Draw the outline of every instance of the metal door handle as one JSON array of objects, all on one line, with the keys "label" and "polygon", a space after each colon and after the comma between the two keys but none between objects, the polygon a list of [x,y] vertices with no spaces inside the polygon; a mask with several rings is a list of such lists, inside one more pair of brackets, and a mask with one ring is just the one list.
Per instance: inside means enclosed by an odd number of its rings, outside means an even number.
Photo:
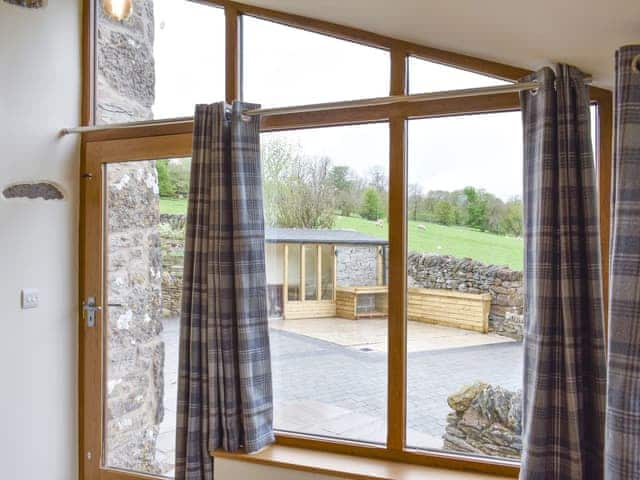
[{"label": "metal door handle", "polygon": [[82,303],[83,315],[87,323],[87,327],[91,328],[95,326],[96,321],[95,316],[96,312],[102,310],[101,306],[96,305],[96,298],[91,296],[86,299],[86,301]]},{"label": "metal door handle", "polygon": [[[95,326],[96,322],[96,312],[102,311],[102,306],[96,305],[96,297],[88,297],[82,305],[83,315],[87,323],[87,327],[91,328]],[[123,304],[115,303],[109,303],[106,307],[121,308],[125,306]]]}]

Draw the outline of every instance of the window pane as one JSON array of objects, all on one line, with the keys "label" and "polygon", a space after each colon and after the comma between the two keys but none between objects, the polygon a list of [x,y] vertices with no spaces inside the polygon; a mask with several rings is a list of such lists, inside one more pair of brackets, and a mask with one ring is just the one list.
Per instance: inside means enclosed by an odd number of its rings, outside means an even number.
[{"label": "window pane", "polygon": [[317,300],[317,281],[318,277],[317,266],[317,249],[315,245],[309,245],[304,247],[305,249],[305,300]]},{"label": "window pane", "polygon": [[408,276],[407,443],[409,447],[444,450],[465,454],[518,459],[520,455],[522,366],[523,288],[522,191],[523,186],[522,131],[520,111],[455,117],[410,120],[408,128]]},{"label": "window pane", "polygon": [[478,88],[490,86],[506,85],[510,83],[490,76],[470,72],[465,70],[428,61],[414,57],[409,57],[408,67],[409,76],[409,93],[414,94],[461,89]]},{"label": "window pane", "polygon": [[[300,267],[301,257],[301,245],[288,245],[288,295],[287,300],[292,301],[300,301],[300,286],[301,284],[300,279],[301,271]],[[275,266],[270,268],[276,268]]]},{"label": "window pane", "polygon": [[333,293],[334,285],[334,262],[335,258],[332,245],[322,245],[321,248],[322,287],[322,300],[333,300],[334,292]]},{"label": "window pane", "polygon": [[210,103],[224,100],[225,69],[224,52],[225,44],[224,13],[222,9],[186,0],[152,0],[145,2],[135,2],[131,19],[120,22],[107,18],[101,6],[101,2],[97,0],[96,71],[96,123],[101,124],[177,117],[193,115],[196,103]]},{"label": "window pane", "polygon": [[155,475],[173,476],[175,452],[179,320],[180,316],[185,236],[185,222],[190,169],[190,158],[152,161],[127,162],[106,165],[106,211],[105,220],[106,270],[104,291],[107,308],[105,314],[105,423],[104,436],[106,466]]},{"label": "window pane", "polygon": [[[279,289],[277,269],[288,268],[290,278],[298,275],[300,244],[304,245],[304,294],[299,301],[292,301],[291,279],[288,288],[289,295],[281,309],[269,307],[273,376],[275,426],[277,430],[381,444],[386,441],[387,301],[386,272],[382,271],[387,248],[388,124],[373,124],[261,134],[267,251],[268,290]],[[294,259],[290,254],[287,268],[271,246],[284,245],[296,252]],[[318,299],[318,280],[322,291]]]},{"label": "window pane", "polygon": [[389,95],[389,54],[385,51],[247,16],[243,16],[243,98],[247,101],[259,103],[263,106],[285,106],[384,96]]}]

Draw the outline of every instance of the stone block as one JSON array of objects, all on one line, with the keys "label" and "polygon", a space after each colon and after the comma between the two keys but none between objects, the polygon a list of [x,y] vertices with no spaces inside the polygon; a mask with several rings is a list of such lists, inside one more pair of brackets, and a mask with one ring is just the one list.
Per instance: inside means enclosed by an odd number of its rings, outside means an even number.
[{"label": "stone block", "polygon": [[519,458],[522,450],[521,434],[522,430],[522,396],[520,391],[513,392],[498,386],[492,386],[479,381],[472,385],[466,386],[449,397],[449,404],[455,411],[448,414],[446,419],[447,423],[443,436],[443,448],[447,450],[509,458]]}]

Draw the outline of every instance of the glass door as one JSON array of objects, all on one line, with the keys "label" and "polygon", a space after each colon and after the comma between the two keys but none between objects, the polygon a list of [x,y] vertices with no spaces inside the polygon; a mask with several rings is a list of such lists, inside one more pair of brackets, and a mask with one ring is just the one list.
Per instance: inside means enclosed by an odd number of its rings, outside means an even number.
[{"label": "glass door", "polygon": [[179,322],[181,303],[183,261],[190,165],[188,142],[177,134],[173,146],[160,137],[117,141],[120,148],[104,150],[106,143],[88,144],[83,177],[83,221],[84,251],[82,257],[83,276],[82,371],[82,391],[85,399],[91,398],[92,402],[83,401],[84,413],[82,418],[84,478],[127,479],[143,476],[174,477],[178,360]]}]

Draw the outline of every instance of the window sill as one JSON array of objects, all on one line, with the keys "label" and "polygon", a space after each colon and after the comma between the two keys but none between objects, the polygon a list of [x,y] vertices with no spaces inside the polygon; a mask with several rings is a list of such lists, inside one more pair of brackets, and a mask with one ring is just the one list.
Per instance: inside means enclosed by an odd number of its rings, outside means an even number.
[{"label": "window sill", "polygon": [[272,445],[254,454],[232,453],[218,450],[213,453],[214,458],[222,458],[235,461],[259,464],[293,470],[340,477],[357,480],[373,479],[380,480],[415,480],[419,479],[448,480],[483,480],[493,478],[506,478],[501,476],[472,472],[430,467],[355,456],[279,445]]}]

